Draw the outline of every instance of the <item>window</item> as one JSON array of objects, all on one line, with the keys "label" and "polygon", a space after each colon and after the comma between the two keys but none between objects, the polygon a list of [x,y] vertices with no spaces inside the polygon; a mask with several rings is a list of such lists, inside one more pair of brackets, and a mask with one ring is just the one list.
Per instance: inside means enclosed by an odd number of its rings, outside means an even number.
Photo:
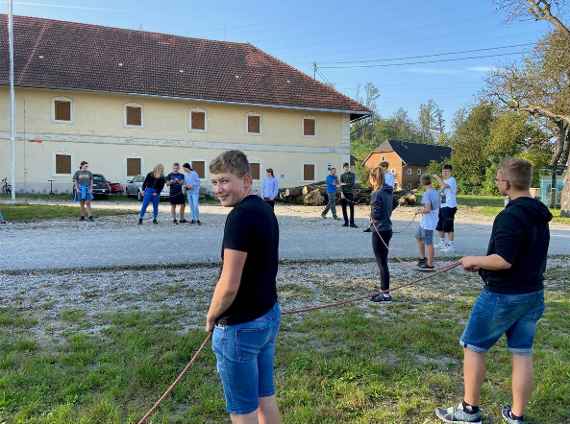
[{"label": "window", "polygon": [[393,167],[390,171],[392,174],[396,175],[396,171]]},{"label": "window", "polygon": [[205,162],[203,161],[192,161],[191,166],[192,164],[192,169],[196,171],[200,178],[205,178]]},{"label": "window", "polygon": [[140,175],[142,171],[142,162],[141,158],[127,158],[126,162],[127,168],[127,177],[136,176]]},{"label": "window", "polygon": [[419,168],[417,170],[417,175],[420,176],[422,175],[422,170],[423,169]]},{"label": "window", "polygon": [[71,175],[71,155],[65,154],[56,154],[55,159],[55,174],[60,175]]},{"label": "window", "polygon": [[125,125],[129,127],[142,127],[143,125],[142,106],[138,105],[130,104],[125,106]]},{"label": "window", "polygon": [[258,163],[250,163],[250,167],[252,179],[255,180],[259,180],[260,178],[260,164]]},{"label": "window", "polygon": [[253,134],[260,134],[261,132],[261,116],[256,114],[248,114],[247,119],[247,132]]},{"label": "window", "polygon": [[311,164],[304,164],[304,180],[307,181],[314,181],[315,179],[315,165]]},{"label": "window", "polygon": [[197,110],[192,110],[190,113],[190,128],[191,130],[200,131],[206,131],[206,113],[205,111]]},{"label": "window", "polygon": [[53,120],[59,122],[72,122],[72,104],[71,100],[64,98],[57,98],[53,100]]},{"label": "window", "polygon": [[407,171],[407,175],[410,176],[414,173],[413,172],[411,168],[408,168]]},{"label": "window", "polygon": [[316,120],[313,118],[305,118],[303,122],[304,131],[304,135],[307,136],[315,136],[316,134]]}]

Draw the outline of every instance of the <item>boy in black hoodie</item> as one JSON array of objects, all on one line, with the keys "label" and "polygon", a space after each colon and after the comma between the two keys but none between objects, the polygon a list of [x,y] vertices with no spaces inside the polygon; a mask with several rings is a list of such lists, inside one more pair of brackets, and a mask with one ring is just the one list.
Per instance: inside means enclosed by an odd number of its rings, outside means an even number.
[{"label": "boy in black hoodie", "polygon": [[523,423],[524,411],[532,392],[533,365],[532,360],[532,347],[537,323],[544,311],[543,283],[550,237],[548,222],[553,218],[548,209],[540,202],[530,196],[529,189],[532,177],[532,167],[529,162],[519,159],[507,159],[501,165],[496,175],[496,184],[501,194],[510,197],[506,207],[495,219],[486,256],[468,256],[459,260],[466,271],[478,271],[485,285],[473,308],[467,325],[459,342],[464,348],[464,399],[457,407],[436,409],[436,415],[443,421],[449,423],[481,423],[481,413],[479,409],[480,391],[485,375],[485,353],[506,333],[508,347],[512,354],[512,406],[504,406],[501,411],[504,422],[512,424]]}]

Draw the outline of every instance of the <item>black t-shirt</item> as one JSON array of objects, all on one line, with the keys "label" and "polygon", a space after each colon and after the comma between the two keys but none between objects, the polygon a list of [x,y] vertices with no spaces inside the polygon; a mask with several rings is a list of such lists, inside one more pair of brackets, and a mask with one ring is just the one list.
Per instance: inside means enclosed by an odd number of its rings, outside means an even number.
[{"label": "black t-shirt", "polygon": [[344,173],[340,176],[340,180],[343,185],[341,185],[341,189],[344,194],[352,194],[356,180],[356,178],[355,174],[349,171]]},{"label": "black t-shirt", "polygon": [[229,249],[247,252],[247,255],[237,295],[233,303],[219,318],[229,325],[237,324],[253,320],[267,313],[277,303],[276,277],[278,269],[279,228],[277,220],[270,206],[257,196],[249,195],[233,208],[226,219],[222,251],[222,261],[225,248]]},{"label": "black t-shirt", "polygon": [[[182,189],[184,181],[184,174],[177,172],[172,172],[172,173],[167,174],[166,181],[170,182],[170,192],[169,190],[170,196],[176,196],[182,193]],[[176,183],[175,180],[179,180]]]},{"label": "black t-shirt", "polygon": [[511,201],[501,213],[495,219],[488,248],[487,255],[497,254],[512,265],[511,269],[500,271],[494,271],[480,270],[480,275],[486,283],[489,290],[497,293],[512,294],[527,293],[543,289],[543,283],[550,237],[548,222],[553,218],[548,209],[538,200],[526,197],[522,197]]}]

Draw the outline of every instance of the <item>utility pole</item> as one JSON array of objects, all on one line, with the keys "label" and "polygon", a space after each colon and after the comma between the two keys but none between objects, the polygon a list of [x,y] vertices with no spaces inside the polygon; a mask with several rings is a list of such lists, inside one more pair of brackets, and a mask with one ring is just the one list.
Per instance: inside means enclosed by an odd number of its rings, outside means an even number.
[{"label": "utility pole", "polygon": [[318,66],[316,62],[313,62],[313,79],[316,79],[316,75]]},{"label": "utility pole", "polygon": [[13,25],[13,0],[8,0],[8,25],[9,47],[9,73],[10,95],[10,129],[11,151],[11,200],[16,201],[16,139],[15,98],[14,75],[14,48]]}]

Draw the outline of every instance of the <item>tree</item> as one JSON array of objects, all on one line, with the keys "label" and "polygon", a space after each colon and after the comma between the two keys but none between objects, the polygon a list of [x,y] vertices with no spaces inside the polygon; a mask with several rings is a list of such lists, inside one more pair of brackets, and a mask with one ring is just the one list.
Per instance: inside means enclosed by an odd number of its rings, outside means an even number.
[{"label": "tree", "polygon": [[443,112],[435,102],[433,99],[429,99],[426,104],[421,104],[419,109],[418,122],[419,131],[421,136],[421,141],[424,143],[433,143],[440,135],[444,130]]}]

